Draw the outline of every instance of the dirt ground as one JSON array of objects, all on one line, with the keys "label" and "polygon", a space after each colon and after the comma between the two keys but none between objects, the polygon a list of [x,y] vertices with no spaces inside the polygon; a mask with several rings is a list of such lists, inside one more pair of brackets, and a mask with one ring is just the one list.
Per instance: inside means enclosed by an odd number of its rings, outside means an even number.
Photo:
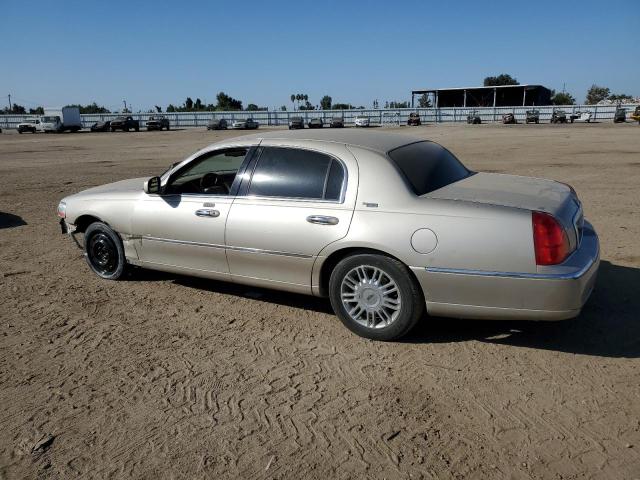
[{"label": "dirt ground", "polygon": [[595,125],[429,126],[400,130],[444,143],[472,169],[552,178],[573,184],[584,203],[586,215],[600,234],[603,261],[596,289],[582,314],[574,320],[552,323],[471,321],[425,318],[411,336],[397,343],[372,342],[352,335],[334,316],[327,300],[138,270],[123,282],[102,281],[90,272],[80,251],[59,230],[54,208],[63,196],[100,184],[130,177],[151,176],[205,145],[235,133],[188,130],[150,133],[0,134],[0,478],[378,478],[639,479],[640,470],[640,126],[601,124]]}]

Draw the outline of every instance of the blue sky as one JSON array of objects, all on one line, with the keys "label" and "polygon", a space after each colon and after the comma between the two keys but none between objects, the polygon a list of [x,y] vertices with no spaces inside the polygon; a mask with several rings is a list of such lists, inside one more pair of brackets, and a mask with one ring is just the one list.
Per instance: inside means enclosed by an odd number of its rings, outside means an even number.
[{"label": "blue sky", "polygon": [[411,89],[480,85],[485,76],[509,72],[522,83],[537,83],[560,90],[565,86],[580,102],[592,83],[608,86],[613,92],[640,95],[640,0],[515,2],[511,1],[309,1],[223,1],[34,1],[3,1],[0,52],[0,104],[6,104],[6,94],[27,107],[96,102],[112,109],[120,108],[125,98],[135,111],[169,103],[181,104],[187,96],[213,103],[219,90],[243,101],[269,107],[290,106],[290,93],[307,93],[314,104],[326,93],[335,101],[370,107],[373,101],[409,100]]}]

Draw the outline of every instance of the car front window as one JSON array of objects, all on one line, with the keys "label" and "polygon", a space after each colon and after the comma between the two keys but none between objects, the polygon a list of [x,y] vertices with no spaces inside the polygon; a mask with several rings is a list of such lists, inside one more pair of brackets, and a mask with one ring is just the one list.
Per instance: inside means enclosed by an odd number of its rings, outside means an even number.
[{"label": "car front window", "polygon": [[245,159],[248,149],[243,148],[221,151],[209,152],[194,160],[184,167],[175,177],[171,179],[166,192],[172,194],[182,194],[186,193],[197,194],[211,194],[224,195],[229,194],[237,173]]}]

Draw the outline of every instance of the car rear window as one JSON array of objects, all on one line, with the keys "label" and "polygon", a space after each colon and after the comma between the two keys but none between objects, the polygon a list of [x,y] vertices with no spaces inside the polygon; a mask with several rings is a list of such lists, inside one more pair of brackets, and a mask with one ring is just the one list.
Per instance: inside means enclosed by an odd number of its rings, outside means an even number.
[{"label": "car rear window", "polygon": [[333,158],[319,152],[294,148],[264,147],[260,156],[251,181],[248,194],[257,196],[340,201],[345,174],[341,164]]},{"label": "car rear window", "polygon": [[388,155],[398,168],[405,178],[411,189],[417,195],[423,195],[465,178],[472,174],[454,155],[445,148],[433,142],[426,141],[409,144],[390,151]]}]

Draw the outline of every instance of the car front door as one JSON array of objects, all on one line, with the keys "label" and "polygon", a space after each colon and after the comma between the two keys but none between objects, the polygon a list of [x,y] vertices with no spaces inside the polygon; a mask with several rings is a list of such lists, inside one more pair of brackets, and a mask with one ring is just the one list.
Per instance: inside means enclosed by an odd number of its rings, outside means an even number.
[{"label": "car front door", "polygon": [[157,268],[172,267],[193,272],[198,271],[225,274],[229,272],[225,251],[225,225],[240,179],[235,177],[247,158],[250,148],[232,148],[208,152],[195,159],[172,174],[168,179],[161,195],[147,194],[138,202],[133,219],[133,230],[141,237],[139,257],[144,263]]},{"label": "car front door", "polygon": [[264,140],[248,167],[252,175],[246,174],[238,196],[233,203],[227,220],[226,243],[230,273],[236,281],[268,285],[275,284],[280,288],[309,293],[311,286],[311,271],[318,254],[327,245],[347,235],[354,208],[357,183],[357,170],[353,156],[344,145],[334,144],[329,151],[320,152],[310,147],[284,145],[274,140]]}]

